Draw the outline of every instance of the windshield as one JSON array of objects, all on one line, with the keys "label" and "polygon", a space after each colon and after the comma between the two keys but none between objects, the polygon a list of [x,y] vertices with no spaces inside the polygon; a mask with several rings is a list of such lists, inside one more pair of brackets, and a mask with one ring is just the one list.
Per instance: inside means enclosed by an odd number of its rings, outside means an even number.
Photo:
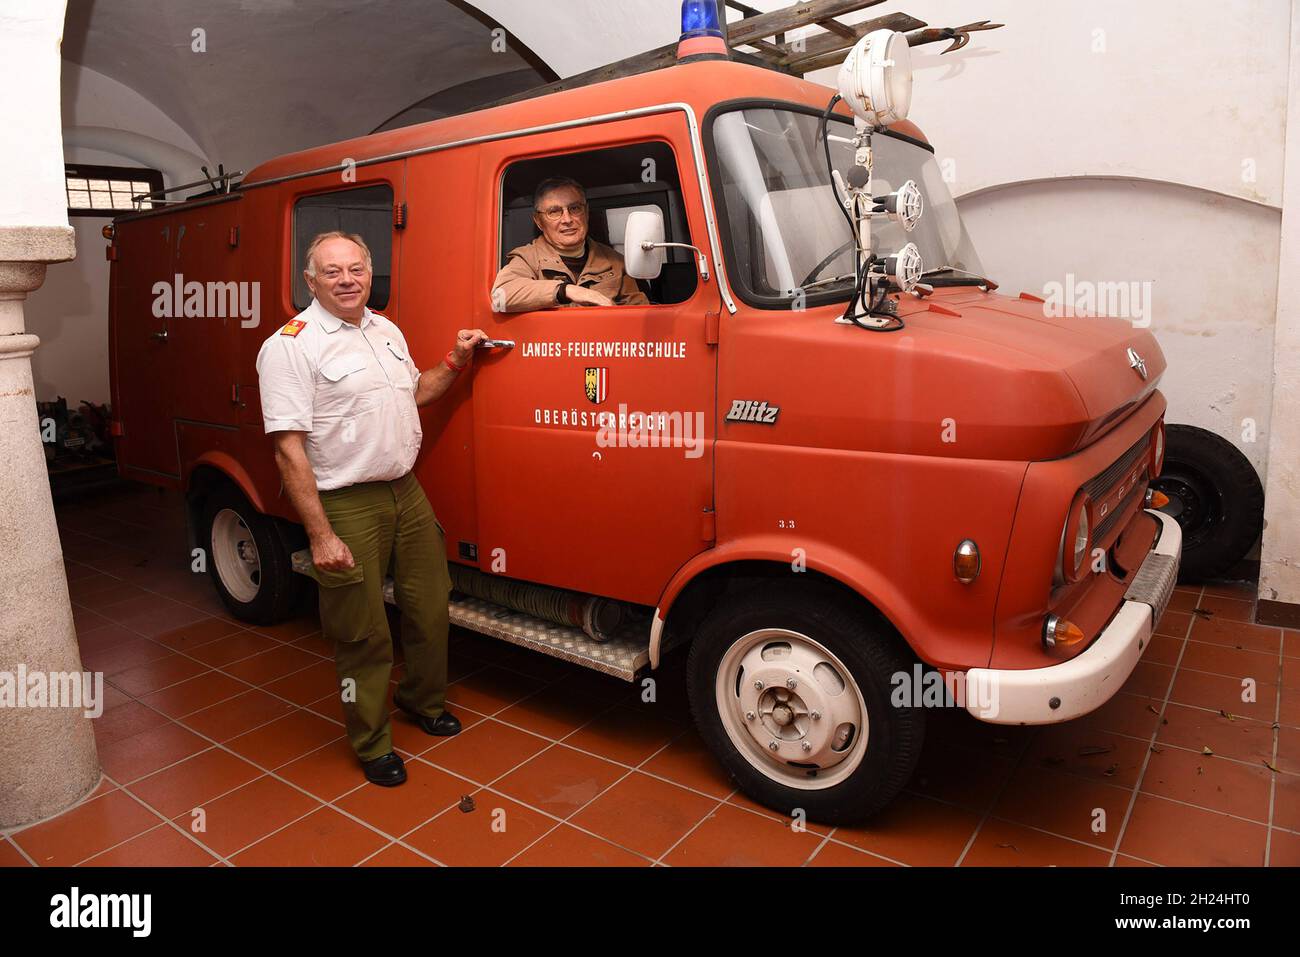
[{"label": "windshield", "polygon": [[[757,305],[784,306],[802,289],[807,299],[843,299],[850,293],[856,260],[849,227],[831,188],[823,148],[817,137],[819,116],[784,109],[756,108],[724,113],[713,123],[712,140],[720,172],[721,197],[729,232],[729,275],[744,297]],[[918,182],[925,204],[921,219],[910,233],[882,217],[871,224],[875,252],[889,254],[910,241],[918,246],[926,272],[946,266],[983,276],[983,270],[932,152],[918,145],[887,134],[873,136],[874,165],[872,191],[877,197],[893,191],[909,178]],[[829,124],[831,163],[843,174],[853,166],[852,123],[834,119]]]}]

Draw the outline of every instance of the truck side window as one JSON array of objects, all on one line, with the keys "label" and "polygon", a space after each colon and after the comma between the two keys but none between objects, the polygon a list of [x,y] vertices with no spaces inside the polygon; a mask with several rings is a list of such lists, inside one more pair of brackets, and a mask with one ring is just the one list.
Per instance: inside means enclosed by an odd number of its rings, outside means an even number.
[{"label": "truck side window", "polygon": [[[573,178],[583,185],[587,194],[589,236],[622,254],[624,231],[629,213],[639,210],[659,209],[663,217],[667,242],[691,243],[681,191],[681,186],[675,154],[666,142],[652,141],[633,145],[526,160],[512,164],[504,171],[498,268],[505,264],[509,251],[532,241],[539,233],[533,221],[533,190],[544,179],[560,176]],[[693,255],[689,250],[670,249],[660,277],[640,283],[652,304],[668,304],[686,301],[694,292],[699,278]]]},{"label": "truck side window", "polygon": [[382,184],[305,196],[295,201],[293,215],[293,257],[290,265],[293,282],[293,305],[301,310],[310,305],[312,297],[303,274],[306,251],[314,237],[323,232],[338,230],[360,234],[370,248],[373,262],[373,277],[371,294],[366,306],[372,309],[381,309],[387,306],[390,295],[392,276],[392,239],[394,194],[390,185]]}]

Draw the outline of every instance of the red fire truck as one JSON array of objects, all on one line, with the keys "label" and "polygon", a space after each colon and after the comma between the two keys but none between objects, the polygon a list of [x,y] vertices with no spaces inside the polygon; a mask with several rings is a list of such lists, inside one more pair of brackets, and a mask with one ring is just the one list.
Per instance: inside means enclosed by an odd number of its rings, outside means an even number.
[{"label": "red fire truck", "polygon": [[[1163,354],[1148,331],[1106,318],[1048,316],[1036,296],[1003,294],[985,275],[923,132],[907,120],[906,40],[887,31],[864,38],[841,71],[840,94],[799,78],[726,59],[698,36],[682,41],[686,63],[274,158],[214,194],[118,217],[111,232],[111,364],[120,474],[185,491],[194,535],[220,596],[238,618],[265,623],[289,614],[304,583],[291,558],[303,542],[264,433],[254,361],[263,340],[310,303],[302,272],[306,244],[326,228],[363,233],[375,255],[371,306],[401,325],[418,366],[435,364],[459,327],[480,327],[509,346],[479,353],[472,372],[423,413],[424,447],[415,470],[443,524],[456,581],[452,622],[631,682],[658,667],[672,648],[686,654],[691,707],[702,738],[747,794],[773,807],[832,822],[859,819],[885,805],[907,781],[922,748],[925,708],[913,678],[941,674],[952,701],[986,722],[1032,725],[1069,720],[1096,708],[1120,688],[1142,654],[1174,584],[1181,540],[1178,524],[1150,507],[1164,448]],[[650,304],[496,313],[489,291],[508,250],[533,238],[532,189],[555,174],[586,185],[592,236],[623,251]]]}]

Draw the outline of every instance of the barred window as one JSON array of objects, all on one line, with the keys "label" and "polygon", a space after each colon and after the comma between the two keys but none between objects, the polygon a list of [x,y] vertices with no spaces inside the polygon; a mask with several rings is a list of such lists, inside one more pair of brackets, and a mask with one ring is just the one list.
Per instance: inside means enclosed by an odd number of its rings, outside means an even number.
[{"label": "barred window", "polygon": [[65,164],[65,182],[69,215],[94,215],[111,216],[117,213],[155,208],[152,200],[145,199],[135,203],[133,197],[163,188],[163,179],[160,171],[150,168]]}]

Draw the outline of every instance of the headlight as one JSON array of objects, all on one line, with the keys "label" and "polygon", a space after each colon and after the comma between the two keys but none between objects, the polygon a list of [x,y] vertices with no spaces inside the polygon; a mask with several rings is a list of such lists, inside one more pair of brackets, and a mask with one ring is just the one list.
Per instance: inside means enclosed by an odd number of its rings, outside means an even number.
[{"label": "headlight", "polygon": [[1153,439],[1153,449],[1151,469],[1151,478],[1159,476],[1162,470],[1165,450],[1165,427],[1163,419],[1155,427]]},{"label": "headlight", "polygon": [[917,246],[913,243],[909,242],[894,254],[879,258],[870,268],[871,273],[879,279],[886,280],[896,288],[904,292],[910,291],[918,282],[924,270],[922,259]]},{"label": "headlight", "polygon": [[1089,515],[1090,500],[1086,494],[1080,493],[1074,501],[1068,514],[1063,536],[1062,572],[1065,579],[1071,583],[1080,579],[1086,567],[1091,543],[1091,525]]},{"label": "headlight", "polygon": [[922,195],[915,181],[909,179],[896,191],[888,195],[873,198],[874,205],[873,212],[885,214],[901,225],[905,231],[912,231],[922,214],[924,205]]},{"label": "headlight", "polygon": [[909,46],[906,37],[901,32],[881,29],[867,34],[853,48],[841,67],[838,76],[838,88],[840,95],[855,115],[872,128],[886,127],[906,117],[910,108],[912,77]]}]

